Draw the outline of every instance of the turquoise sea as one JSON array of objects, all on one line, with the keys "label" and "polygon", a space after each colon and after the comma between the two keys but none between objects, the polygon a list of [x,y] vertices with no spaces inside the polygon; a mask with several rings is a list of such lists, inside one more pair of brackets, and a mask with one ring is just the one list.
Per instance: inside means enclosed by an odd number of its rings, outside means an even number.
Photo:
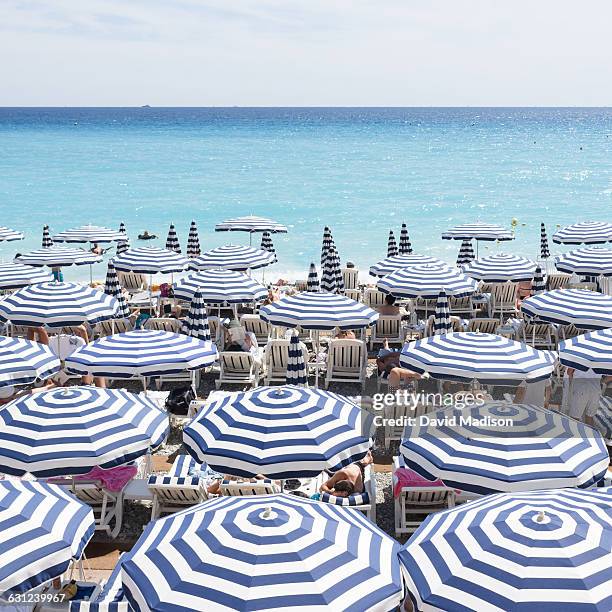
[{"label": "turquoise sea", "polygon": [[[184,249],[190,220],[196,219],[204,249],[231,242],[248,244],[248,234],[214,233],[213,226],[224,218],[248,214],[268,216],[289,225],[290,233],[273,237],[280,261],[267,278],[290,274],[305,277],[309,261],[318,261],[323,226],[330,225],[342,259],[353,261],[363,270],[386,254],[387,233],[407,222],[414,251],[454,261],[460,244],[440,240],[440,233],[455,224],[479,220],[496,222],[509,227],[513,218],[518,220],[515,243],[481,246],[481,252],[508,251],[536,257],[539,245],[539,223],[546,221],[550,238],[556,227],[580,220],[612,220],[612,108],[39,108],[1,108],[0,113],[0,224],[27,232],[23,243],[0,244],[0,254],[6,261],[16,252],[39,247],[42,225],[49,224],[53,232],[89,222],[114,227],[123,221],[133,237],[145,228],[161,237],[156,244],[164,244],[169,223],[175,222]],[[88,277],[88,270],[68,270],[67,278]]]}]

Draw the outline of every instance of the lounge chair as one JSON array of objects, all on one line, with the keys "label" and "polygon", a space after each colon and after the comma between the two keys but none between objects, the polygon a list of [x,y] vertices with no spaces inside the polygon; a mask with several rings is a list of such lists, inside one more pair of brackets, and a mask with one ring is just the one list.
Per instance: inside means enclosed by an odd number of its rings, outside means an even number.
[{"label": "lounge chair", "polygon": [[464,315],[469,318],[473,316],[475,311],[474,304],[471,296],[463,297],[459,298],[450,296],[449,299],[449,310],[452,315]]},{"label": "lounge chair", "polygon": [[97,323],[93,329],[94,337],[98,338],[115,334],[128,332],[134,329],[133,323],[128,319],[111,319]]},{"label": "lounge chair", "polygon": [[246,332],[252,332],[256,337],[258,344],[265,345],[269,340],[272,330],[272,326],[268,323],[262,320],[259,315],[249,314],[243,314],[240,318],[240,323]]},{"label": "lounge chair", "polygon": [[363,295],[363,303],[371,308],[375,309],[381,306],[385,303],[385,298],[386,294],[374,288],[366,288]]},{"label": "lounge chair", "polygon": [[467,330],[469,332],[477,332],[491,334],[495,334],[497,329],[501,325],[499,319],[491,318],[475,318],[470,320],[469,319]]},{"label": "lounge chair", "polygon": [[218,316],[210,315],[208,317],[208,322],[211,338],[212,341],[216,344],[218,351],[222,351],[224,347],[225,341],[225,335],[223,332],[223,328],[221,324],[221,320]]},{"label": "lounge chair", "polygon": [[236,351],[224,351],[219,354],[219,361],[220,373],[219,378],[214,382],[218,390],[222,384],[233,384],[248,385],[255,388],[259,382],[259,365],[251,353]]},{"label": "lounge chair", "polygon": [[[430,315],[427,320],[424,331],[423,330],[424,337],[428,337],[434,335],[434,331],[435,315]],[[450,319],[452,332],[459,332],[463,331],[462,323],[460,318],[455,316],[451,316]]]},{"label": "lounge chair", "polygon": [[[398,497],[394,497],[395,537],[405,534],[413,533],[421,524],[425,516],[446,509],[454,507],[456,494],[454,490],[443,486],[413,486],[401,488]],[[402,457],[394,457],[393,472],[406,467]],[[423,516],[421,520],[416,519]]]},{"label": "lounge chair", "polygon": [[547,290],[564,289],[569,287],[571,276],[570,274],[560,273],[556,273],[548,275],[547,280],[546,286]]},{"label": "lounge chair", "polygon": [[154,330],[165,331],[175,333],[181,333],[182,326],[182,322],[180,320],[173,318],[156,318],[152,317],[146,320],[144,327],[149,330]]},{"label": "lounge chair", "polygon": [[352,299],[356,301],[361,301],[362,297],[362,291],[356,288],[357,289],[345,289],[344,293],[345,297]]},{"label": "lounge chair", "polygon": [[[286,380],[289,354],[289,347],[290,341],[282,339],[276,339],[268,341],[264,349],[264,384],[268,385],[272,382],[280,382],[284,384]],[[305,368],[309,358],[307,347],[302,343],[300,343],[305,366]]]},{"label": "lounge chair", "polygon": [[367,465],[364,470],[364,489],[363,493],[356,493],[347,497],[337,497],[327,493],[321,493],[321,502],[328,503],[357,510],[365,514],[371,522],[376,523],[376,480],[374,471],[371,465]]},{"label": "lounge chair", "polygon": [[325,388],[328,388],[330,382],[341,382],[358,383],[365,389],[367,369],[367,354],[365,341],[353,339],[335,339],[330,342],[328,352],[327,363],[327,367],[325,379]]},{"label": "lounge chair", "polygon": [[120,285],[131,293],[137,293],[148,289],[148,283],[145,275],[139,273],[118,271],[118,279]]},{"label": "lounge chair", "polygon": [[415,406],[403,404],[394,404],[389,406],[385,406],[382,410],[385,419],[384,432],[384,444],[385,448],[389,449],[392,442],[402,440],[406,424],[401,421],[407,417],[412,417],[417,419],[422,415],[441,408],[432,404],[427,404],[419,402]]},{"label": "lounge chair", "polygon": [[555,350],[557,343],[554,327],[548,323],[544,323],[524,322],[521,327],[520,333],[524,343],[536,348],[540,349]]},{"label": "lounge chair", "polygon": [[359,270],[352,268],[346,268],[342,270],[342,274],[345,292],[347,290],[353,290],[358,288],[358,280]]},{"label": "lounge chair", "polygon": [[383,344],[385,339],[390,343],[399,344],[403,344],[404,340],[404,328],[402,324],[402,318],[399,313],[398,315],[380,315],[374,326],[371,329],[370,341],[369,342],[371,351],[375,344]]},{"label": "lounge chair", "polygon": [[496,313],[499,313],[500,320],[511,315],[515,317],[516,313],[517,283],[511,282],[493,284],[491,292],[490,312],[490,316],[495,318]]},{"label": "lounge chair", "polygon": [[200,503],[208,499],[207,487],[205,481],[197,476],[185,476],[153,475],[148,478],[148,487],[153,495],[153,501],[151,519],[154,520],[164,515],[170,514]]},{"label": "lounge chair", "polygon": [[563,325],[558,327],[558,332],[560,339],[565,340],[575,337],[584,333],[583,330],[578,329],[575,325],[571,324],[569,325]]},{"label": "lounge chair", "polygon": [[220,496],[238,496],[261,495],[280,493],[282,488],[271,479],[261,479],[253,482],[247,481],[222,480],[220,484]]}]

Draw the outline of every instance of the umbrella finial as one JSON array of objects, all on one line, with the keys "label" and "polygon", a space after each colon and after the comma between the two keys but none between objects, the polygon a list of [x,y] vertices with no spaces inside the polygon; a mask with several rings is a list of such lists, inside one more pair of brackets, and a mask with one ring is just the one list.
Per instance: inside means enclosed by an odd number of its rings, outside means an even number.
[{"label": "umbrella finial", "polygon": [[260,518],[267,520],[271,520],[275,518],[276,518],[277,514],[272,509],[270,506],[267,506],[260,515]]},{"label": "umbrella finial", "polygon": [[545,521],[546,517],[546,515],[544,511],[540,511],[536,517],[536,521],[539,523],[541,523]]}]

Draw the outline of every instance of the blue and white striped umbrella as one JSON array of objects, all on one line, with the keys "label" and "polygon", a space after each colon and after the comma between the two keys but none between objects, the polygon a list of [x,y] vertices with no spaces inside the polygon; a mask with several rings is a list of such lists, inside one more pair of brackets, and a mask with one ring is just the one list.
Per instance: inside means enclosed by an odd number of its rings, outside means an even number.
[{"label": "blue and white striped umbrella", "polygon": [[20,289],[0,301],[0,321],[9,321],[15,325],[60,327],[80,325],[84,323],[94,324],[108,319],[116,318],[119,306],[116,299],[97,289],[72,283],[63,283],[49,282],[30,285]]},{"label": "blue and white striped umbrella", "polygon": [[[2,480],[0,485],[0,590],[5,605],[11,595],[23,594],[63,574],[74,560],[80,559],[95,530],[95,521],[92,509],[59,486],[36,481]],[[13,603],[10,607],[14,610],[21,607],[19,603]]]},{"label": "blue and white striped umbrella", "polygon": [[212,365],[218,358],[217,349],[211,341],[203,341],[191,336],[158,330],[140,329],[102,337],[77,349],[64,361],[69,372],[83,375],[88,374],[121,378],[129,378],[133,376],[159,376],[165,374],[196,370]]},{"label": "blue and white striped umbrella", "polygon": [[174,224],[170,224],[169,230],[165,246],[166,250],[168,250],[180,254],[181,250],[178,238]]},{"label": "blue and white striped umbrella", "polygon": [[262,238],[260,246],[260,249],[267,251],[274,254],[276,259],[276,254],[271,237],[270,232],[267,231],[262,234]]},{"label": "blue and white striped umbrella", "polygon": [[477,259],[463,266],[463,272],[472,278],[486,282],[495,283],[503,283],[509,281],[514,282],[532,280],[534,276],[537,266],[535,262],[526,258],[514,255],[499,253]]},{"label": "blue and white striped umbrella", "polygon": [[531,295],[534,295],[538,293],[542,292],[546,290],[546,285],[542,271],[541,267],[539,265],[535,271],[532,284],[531,291]]},{"label": "blue and white striped umbrella", "polygon": [[251,215],[242,217],[229,219],[215,226],[215,231],[236,231],[254,233],[268,232],[275,233],[287,233],[287,227],[273,220],[261,217]]},{"label": "blue and white striped umbrella", "polygon": [[332,244],[328,250],[327,257],[323,266],[320,286],[321,291],[340,294],[344,291],[344,284],[340,267],[340,260],[334,244]]},{"label": "blue and white striped umbrella", "polygon": [[49,226],[46,224],[43,228],[42,241],[41,246],[44,248],[48,248],[52,246],[53,246],[53,241],[50,236]]},{"label": "blue and white striped umbrella", "polygon": [[313,261],[310,265],[307,281],[307,292],[320,292],[320,285],[316,267]]},{"label": "blue and white striped umbrella", "polygon": [[31,384],[39,380],[44,380],[59,372],[61,365],[59,360],[48,346],[27,339],[10,337],[0,336],[0,387]]},{"label": "blue and white striped umbrella", "polygon": [[515,239],[513,233],[499,225],[476,222],[477,223],[459,225],[442,234],[442,238],[448,240],[459,240],[474,239],[478,241],[506,241]]},{"label": "blue and white striped umbrella", "polygon": [[447,264],[438,258],[428,256],[414,255],[399,255],[387,258],[378,262],[369,268],[370,275],[380,277],[388,275],[400,269],[412,267],[416,265],[432,265],[447,266]]},{"label": "blue and white striped umbrella", "polygon": [[119,255],[123,253],[129,249],[130,245],[129,240],[126,229],[125,225],[122,221],[119,227],[119,232],[124,236],[123,240],[117,242],[116,250],[116,254]]},{"label": "blue and white striped umbrella", "polygon": [[52,281],[53,277],[51,273],[42,270],[38,267],[29,266],[17,263],[7,263],[5,264],[0,264],[0,289],[6,290],[20,288],[31,284]]},{"label": "blue and white striped umbrella", "polygon": [[7,227],[0,227],[0,242],[6,242],[19,240],[23,240],[24,236],[23,232],[19,232],[14,230]]},{"label": "blue and white striped umbrella", "polygon": [[329,249],[334,243],[330,228],[326,226],[324,230],[322,242],[321,257],[320,263],[322,269],[323,268],[327,259]]},{"label": "blue and white striped umbrella", "polygon": [[400,366],[419,373],[426,373],[435,378],[468,381],[477,380],[486,384],[494,384],[515,383],[523,380],[534,381],[549,378],[555,366],[555,356],[551,352],[537,350],[529,346],[498,335],[475,332],[454,332],[443,335],[433,336],[406,343],[402,349],[400,356]]},{"label": "blue and white striped umbrella", "polygon": [[211,342],[211,337],[206,308],[206,304],[201,290],[197,290],[191,302],[189,311],[182,325],[182,332],[191,337],[207,342]]},{"label": "blue and white striped umbrella", "polygon": [[594,276],[612,276],[612,249],[608,249],[594,246],[575,250],[561,255],[555,258],[555,266],[559,271],[571,274]]},{"label": "blue and white striped umbrella", "polygon": [[107,468],[125,464],[136,459],[164,442],[168,433],[168,416],[146,397],[119,389],[110,389],[87,386],[75,386],[44,391],[21,397],[0,408],[0,473],[22,476],[28,472],[39,478],[87,473],[96,466]]},{"label": "blue and white striped umbrella", "polygon": [[199,256],[201,252],[199,236],[195,220],[192,220],[190,226],[188,238],[187,249],[187,257],[191,258]]},{"label": "blue and white striped umbrella", "polygon": [[542,321],[566,325],[572,324],[581,329],[600,329],[612,327],[612,297],[588,290],[574,289],[560,289],[539,293],[524,300],[520,306],[524,314],[541,319]]},{"label": "blue and white striped umbrella", "polygon": [[102,257],[85,250],[78,248],[55,246],[50,247],[37,250],[15,256],[14,262],[26,265],[38,266],[61,267],[76,265],[89,265],[103,261]]},{"label": "blue and white striped umbrella", "polygon": [[559,342],[559,359],[562,364],[569,367],[584,371],[591,369],[598,375],[612,375],[612,328],[608,328],[590,332]]},{"label": "blue and white striped umbrella", "polygon": [[448,296],[463,297],[473,294],[477,289],[478,285],[476,281],[454,268],[432,264],[422,264],[407,268],[403,268],[377,280],[377,288],[381,291],[399,298],[412,298],[421,297],[425,299],[436,299],[441,291],[445,291]]},{"label": "blue and white striped umbrella", "polygon": [[220,269],[242,271],[261,268],[275,263],[276,259],[274,254],[267,251],[247,246],[227,245],[215,248],[204,253],[199,257],[194,258],[189,261],[189,267],[194,270],[216,269]]},{"label": "blue and white striped umbrella", "polygon": [[468,264],[474,260],[475,258],[471,240],[469,239],[464,239],[461,244],[461,245],[456,262],[456,266],[461,266],[465,264]]},{"label": "blue and white striped umbrella", "polygon": [[399,251],[394,234],[392,230],[389,231],[387,250],[387,258],[394,257],[398,255]]},{"label": "blue and white striped umbrella", "polygon": [[604,612],[612,609],[612,556],[608,539],[612,530],[612,496],[610,491],[564,489],[489,496],[452,509],[430,515],[412,536],[399,555],[407,587],[416,610],[452,610],[456,612],[505,610],[522,611],[543,610]]},{"label": "blue and white striped umbrella", "polygon": [[287,385],[301,386],[302,387],[308,386],[308,380],[302,347],[297,332],[294,332],[291,337],[288,352],[288,362],[286,380]]},{"label": "blue and white striped umbrella", "polygon": [[602,435],[608,446],[612,445],[612,397],[601,396],[600,400],[599,407],[597,412],[594,417],[594,426]]},{"label": "blue and white striped umbrella", "polygon": [[123,563],[122,578],[124,591],[134,610],[195,611],[303,611],[343,610],[381,612],[397,609],[404,593],[398,558],[399,544],[360,513],[294,496],[276,495],[217,498],[149,524]]},{"label": "blue and white striped umbrella", "polygon": [[342,396],[321,390],[290,386],[261,387],[242,393],[236,393],[215,399],[183,430],[183,442],[189,453],[198,461],[205,462],[220,473],[249,477],[261,474],[268,477],[281,479],[316,476],[326,469],[335,471],[364,457],[371,446],[369,423],[358,406]]},{"label": "blue and white striped umbrella", "polygon": [[112,259],[116,270],[126,272],[131,272],[147,274],[166,273],[172,273],[184,271],[188,267],[189,260],[181,255],[172,251],[155,247],[139,247],[130,249]]},{"label": "blue and white striped umbrella", "polygon": [[441,291],[438,296],[434,316],[434,335],[440,335],[448,333],[452,331],[452,326],[448,299],[445,292]]},{"label": "blue and white striped umbrella", "polygon": [[542,221],[541,226],[540,239],[540,259],[545,260],[549,258],[550,254],[547,235],[545,225]]},{"label": "blue and white striped umbrella", "polygon": [[53,242],[80,243],[101,243],[120,242],[125,240],[125,234],[121,232],[104,227],[90,225],[86,225],[77,228],[73,228],[60,233],[53,236]]},{"label": "blue and white striped umbrella", "polygon": [[400,451],[408,467],[430,480],[441,479],[447,486],[480,494],[527,491],[549,488],[574,487],[589,487],[599,482],[606,472],[610,460],[603,439],[597,431],[581,422],[557,412],[535,406],[502,402],[488,402],[459,409],[451,407],[431,412],[426,419],[416,419],[405,427]]},{"label": "blue and white striped umbrella", "polygon": [[603,244],[607,242],[612,242],[612,223],[606,222],[600,222],[586,221],[567,226],[557,231],[552,238],[554,243],[559,244]]},{"label": "blue and white striped umbrella", "polygon": [[116,270],[111,259],[108,263],[104,292],[117,300],[118,306],[116,317],[119,318],[128,318],[130,315],[130,309],[121,288]]},{"label": "blue and white striped umbrella", "polygon": [[377,312],[361,303],[346,297],[331,293],[302,292],[294,295],[285,297],[278,301],[264,306],[260,310],[260,317],[273,325],[288,327],[300,327],[304,329],[330,330],[336,327],[343,329],[352,329],[368,327],[374,325],[379,316]]},{"label": "blue and white striped umbrella", "polygon": [[201,292],[204,302],[217,304],[252,303],[262,300],[268,295],[265,287],[255,280],[243,273],[237,271],[212,269],[190,274],[177,281],[174,285],[174,296],[191,301],[197,290]]},{"label": "blue and white striped umbrella", "polygon": [[413,253],[413,251],[407,229],[405,222],[401,228],[400,234],[399,247],[399,255],[409,255]]}]

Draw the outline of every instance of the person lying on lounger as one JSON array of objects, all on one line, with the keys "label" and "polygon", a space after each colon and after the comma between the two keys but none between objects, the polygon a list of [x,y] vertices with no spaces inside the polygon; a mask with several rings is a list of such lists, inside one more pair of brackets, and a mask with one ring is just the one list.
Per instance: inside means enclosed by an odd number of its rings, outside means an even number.
[{"label": "person lying on lounger", "polygon": [[320,491],[338,497],[348,497],[353,494],[364,492],[364,479],[365,467],[373,462],[371,451],[368,451],[364,458],[347,466],[335,472],[333,476],[321,485]]}]

